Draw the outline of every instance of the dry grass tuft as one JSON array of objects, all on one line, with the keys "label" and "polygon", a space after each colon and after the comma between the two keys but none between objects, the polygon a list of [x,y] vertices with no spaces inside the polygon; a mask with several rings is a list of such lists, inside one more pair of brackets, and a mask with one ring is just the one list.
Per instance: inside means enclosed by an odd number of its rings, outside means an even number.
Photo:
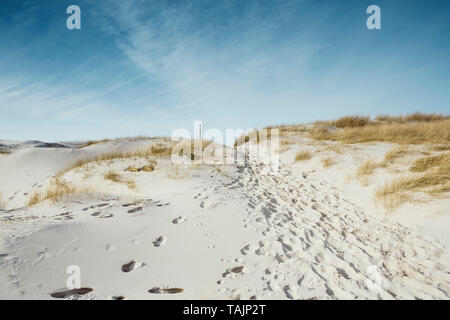
[{"label": "dry grass tuft", "polygon": [[[91,192],[94,190],[87,188],[83,188],[71,186],[62,181],[61,177],[66,173],[72,170],[81,169],[86,169],[88,164],[93,162],[110,161],[117,159],[124,159],[142,157],[147,159],[150,164],[157,162],[149,157],[156,156],[161,157],[171,155],[172,150],[172,146],[167,146],[161,143],[157,143],[148,148],[139,149],[127,152],[120,151],[105,153],[95,157],[83,159],[76,162],[72,165],[57,173],[48,189],[43,193],[36,192],[29,198],[28,205],[30,206],[46,200],[59,201],[64,195]],[[115,176],[113,171],[105,175],[105,179],[125,184],[131,189],[136,189],[135,183],[133,180]]]},{"label": "dry grass tuft", "polygon": [[294,144],[294,142],[286,140],[282,140],[280,143],[281,146],[286,146]]},{"label": "dry grass tuft", "polygon": [[416,159],[410,169],[411,172],[423,172],[436,167],[445,167],[449,162],[450,164],[450,153],[444,153],[438,155]]},{"label": "dry grass tuft", "polygon": [[[406,192],[421,191],[434,195],[438,195],[450,192],[450,163],[448,154],[424,158],[416,160],[411,171],[420,172],[419,174],[410,174],[410,175],[394,179],[377,188],[375,195],[378,200],[390,200],[404,197]],[[401,203],[401,201],[396,201],[397,203]]]},{"label": "dry grass tuft", "polygon": [[111,170],[104,174],[104,178],[108,180],[110,180],[114,182],[120,182],[121,178],[121,176],[117,173]]},{"label": "dry grass tuft", "polygon": [[444,151],[450,151],[450,145],[446,144],[448,145],[436,145],[432,146],[431,150],[432,149],[434,151],[439,151],[437,152]]},{"label": "dry grass tuft", "polygon": [[388,142],[402,144],[420,144],[424,143],[449,145],[450,139],[450,119],[440,121],[420,122],[394,123],[388,124],[372,124],[361,127],[348,127],[338,130],[331,130],[325,126],[315,128],[308,133],[310,137],[317,140],[325,140],[340,141],[346,143],[383,142]]},{"label": "dry grass tuft", "polygon": [[397,123],[414,122],[412,121],[419,122],[428,122],[445,120],[450,118],[449,116],[445,116],[440,114],[431,113],[429,114],[425,114],[417,112],[412,114],[404,116],[399,116],[379,115],[375,118],[378,122]]},{"label": "dry grass tuft", "polygon": [[334,163],[334,162],[333,158],[329,157],[322,159],[321,161],[324,168],[332,166]]},{"label": "dry grass tuft", "polygon": [[121,175],[111,170],[110,169],[104,176],[105,179],[128,186],[129,189],[135,190],[136,188],[135,181],[130,178],[125,178]]},{"label": "dry grass tuft", "polygon": [[380,164],[380,166],[386,167],[390,164],[392,164],[395,160],[404,156],[405,156],[410,153],[407,146],[402,145],[401,146],[397,146],[393,148],[385,154],[384,159]]},{"label": "dry grass tuft", "polygon": [[306,150],[298,151],[295,157],[295,162],[297,162],[311,159],[312,157],[312,155],[310,151]]},{"label": "dry grass tuft", "polygon": [[101,143],[103,143],[111,141],[110,139],[103,139],[101,140],[90,140],[88,141],[84,144],[78,147],[80,149],[93,145]]},{"label": "dry grass tuft", "polygon": [[378,166],[378,164],[374,161],[371,159],[369,159],[362,163],[357,169],[356,176],[359,177],[371,175]]},{"label": "dry grass tuft", "polygon": [[367,116],[354,115],[352,116],[348,116],[342,117],[336,120],[329,122],[329,124],[338,128],[349,128],[362,127],[367,125],[371,123],[370,118],[371,117]]},{"label": "dry grass tuft", "polygon": [[158,143],[148,148],[144,148],[126,152],[120,151],[105,153],[95,157],[83,159],[78,161],[61,172],[63,173],[67,172],[76,168],[82,167],[92,162],[108,161],[117,159],[140,158],[138,157],[145,158],[149,161],[156,161],[149,158],[153,156],[158,157],[162,157],[171,155],[173,147]]},{"label": "dry grass tuft", "polygon": [[30,198],[28,202],[28,206],[31,206],[46,200],[50,200],[54,203],[62,199],[66,195],[70,195],[89,192],[92,192],[93,190],[86,187],[85,188],[70,186],[61,180],[61,175],[58,174],[51,182],[50,186],[48,187],[46,191],[42,193],[38,192],[33,193]]},{"label": "dry grass tuft", "polygon": [[[168,146],[165,145],[161,143],[157,143],[156,145],[152,145],[150,149],[150,153],[149,155],[152,155],[161,157],[166,156],[170,156],[172,152],[172,147]],[[148,154],[146,155],[147,157],[148,155]]]}]

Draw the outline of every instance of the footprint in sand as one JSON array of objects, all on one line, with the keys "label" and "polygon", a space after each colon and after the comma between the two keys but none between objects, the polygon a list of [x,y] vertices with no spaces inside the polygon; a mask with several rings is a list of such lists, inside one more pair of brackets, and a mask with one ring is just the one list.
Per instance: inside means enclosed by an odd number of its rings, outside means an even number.
[{"label": "footprint in sand", "polygon": [[163,236],[159,236],[156,240],[153,241],[153,245],[156,247],[158,247],[162,246],[166,243],[167,239],[167,238]]},{"label": "footprint in sand", "polygon": [[114,300],[124,300],[127,299],[123,296],[112,296],[111,298]]},{"label": "footprint in sand", "polygon": [[101,215],[100,214],[99,218],[109,218],[113,217],[113,214],[109,213],[105,213]]},{"label": "footprint in sand", "polygon": [[165,288],[155,287],[151,289],[147,292],[154,294],[174,294],[181,293],[185,290],[182,288]]},{"label": "footprint in sand", "polygon": [[296,290],[289,285],[285,285],[283,289],[287,298],[291,299],[295,299]]},{"label": "footprint in sand", "polygon": [[64,212],[66,213],[62,213],[56,216],[55,220],[72,220],[73,218],[73,216],[69,215],[72,213],[70,212]]},{"label": "footprint in sand", "polygon": [[173,220],[172,219],[172,223],[176,224],[180,224],[185,222],[186,221],[186,217],[180,216],[178,217]]},{"label": "footprint in sand", "polygon": [[94,290],[91,288],[81,288],[77,289],[74,289],[56,292],[52,293],[50,297],[62,299],[70,297],[76,295],[84,295]]},{"label": "footprint in sand", "polygon": [[160,203],[155,206],[160,207],[171,205],[170,204],[170,203],[168,202],[163,204],[161,203]]},{"label": "footprint in sand", "polygon": [[138,202],[132,202],[134,203],[129,203],[121,205],[124,207],[134,206],[138,204]]},{"label": "footprint in sand", "polygon": [[121,270],[126,273],[130,272],[141,267],[145,266],[145,263],[141,262],[137,262],[133,260],[129,262],[123,265],[122,264]]},{"label": "footprint in sand", "polygon": [[137,207],[132,209],[131,209],[126,212],[131,213],[135,213],[139,211],[142,211],[143,209],[143,207]]}]

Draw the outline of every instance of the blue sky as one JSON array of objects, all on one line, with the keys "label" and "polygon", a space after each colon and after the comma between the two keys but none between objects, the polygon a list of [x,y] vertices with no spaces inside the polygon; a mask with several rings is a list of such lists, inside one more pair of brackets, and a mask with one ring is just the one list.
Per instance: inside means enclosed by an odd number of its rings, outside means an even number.
[{"label": "blue sky", "polygon": [[[76,140],[139,135],[170,135],[175,128],[192,129],[194,120],[202,120],[205,128],[238,128],[247,129],[274,124],[307,122],[319,119],[329,119],[349,114],[398,114],[418,111],[450,113],[450,1],[363,0],[243,1],[163,1],[23,0],[2,0],[0,7],[0,139]],[[66,8],[73,3],[81,7],[81,30],[67,30],[66,25]],[[371,3],[381,7],[381,30],[367,30],[366,25],[366,9]]]}]

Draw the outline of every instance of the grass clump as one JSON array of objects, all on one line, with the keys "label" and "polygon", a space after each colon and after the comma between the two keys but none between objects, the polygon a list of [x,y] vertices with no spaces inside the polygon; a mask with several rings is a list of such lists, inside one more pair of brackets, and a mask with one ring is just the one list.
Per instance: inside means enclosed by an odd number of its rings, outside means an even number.
[{"label": "grass clump", "polygon": [[421,144],[425,143],[434,144],[444,144],[448,146],[450,142],[450,119],[446,120],[419,122],[396,123],[384,124],[371,124],[361,127],[348,127],[338,130],[332,130],[323,126],[315,128],[309,132],[309,137],[318,140],[325,140],[340,141],[346,143],[385,142],[404,144]]},{"label": "grass clump", "polygon": [[390,163],[399,158],[404,156],[408,154],[408,150],[406,147],[402,146],[398,146],[396,147],[395,147],[385,154],[384,158],[384,162],[386,163]]},{"label": "grass clump", "polygon": [[90,140],[88,141],[82,145],[77,148],[81,149],[92,145],[108,142],[112,140],[109,139],[104,139],[100,140]]},{"label": "grass clump", "polygon": [[104,178],[113,182],[123,184],[127,186],[128,186],[129,189],[135,190],[136,188],[135,182],[131,179],[129,178],[125,178],[121,175],[112,170],[111,170],[104,174]]},{"label": "grass clump", "polygon": [[371,175],[378,166],[378,164],[374,161],[372,159],[368,159],[370,160],[367,160],[358,166],[356,174],[357,176],[358,177]]},{"label": "grass clump", "polygon": [[368,116],[352,115],[354,116],[348,116],[342,117],[336,120],[329,122],[329,124],[338,128],[349,128],[362,127],[367,125],[371,123],[370,117]]},{"label": "grass clump", "polygon": [[407,176],[396,178],[385,183],[376,190],[375,195],[378,200],[395,199],[404,196],[406,192],[415,191],[422,191],[432,195],[438,195],[450,192],[450,163],[449,154],[444,154],[436,156],[417,159],[411,168],[411,172],[418,172],[415,174],[411,174]]},{"label": "grass clump", "polygon": [[110,180],[114,182],[120,182],[121,178],[121,176],[117,173],[114,171],[111,170],[104,174],[104,178],[108,180]]},{"label": "grass clump", "polygon": [[423,172],[430,169],[437,167],[442,168],[448,166],[447,164],[450,163],[450,153],[443,153],[445,154],[441,154],[434,156],[420,158],[415,160],[410,169],[411,172]]},{"label": "grass clump", "polygon": [[332,166],[334,163],[334,162],[333,158],[329,157],[328,157],[326,158],[325,158],[321,160],[322,164],[322,165],[324,168]]},{"label": "grass clump", "polygon": [[312,158],[312,155],[310,151],[306,150],[302,150],[298,152],[297,153],[295,157],[295,162],[303,161],[308,160]]},{"label": "grass clump", "polygon": [[48,200],[52,201],[54,203],[62,199],[66,195],[71,195],[81,193],[92,192],[93,190],[88,188],[84,188],[73,186],[69,186],[68,184],[61,180],[61,175],[57,175],[51,182],[48,188],[42,193],[38,192],[34,192],[31,196],[28,202],[28,206],[32,206],[43,201]]}]

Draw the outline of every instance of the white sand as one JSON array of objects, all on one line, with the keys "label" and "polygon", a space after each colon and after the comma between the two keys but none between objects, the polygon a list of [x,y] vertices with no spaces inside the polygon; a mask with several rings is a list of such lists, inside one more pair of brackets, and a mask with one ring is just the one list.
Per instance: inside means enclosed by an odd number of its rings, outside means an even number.
[{"label": "white sand", "polygon": [[[431,298],[446,299],[450,298],[449,199],[445,198],[427,203],[404,205],[389,215],[372,201],[375,181],[364,187],[357,181],[348,178],[361,157],[367,154],[381,158],[392,146],[380,144],[337,155],[330,152],[337,163],[328,169],[321,168],[320,161],[329,151],[316,155],[309,161],[293,164],[293,159],[300,146],[294,145],[281,155],[281,170],[275,175],[261,174],[265,167],[256,162],[242,167],[231,165],[174,166],[169,159],[156,158],[158,164],[153,172],[124,172],[128,166],[145,164],[143,159],[129,159],[89,164],[88,170],[72,170],[64,176],[65,181],[95,187],[96,192],[67,198],[55,204],[47,201],[32,207],[24,207],[33,191],[45,189],[52,176],[78,159],[113,150],[130,150],[156,142],[151,140],[135,141],[122,140],[94,145],[86,148],[35,148],[38,142],[25,143],[6,141],[0,143],[18,145],[11,154],[0,154],[0,190],[5,208],[0,213],[0,299],[52,299],[50,293],[66,289],[67,267],[72,264],[81,267],[81,286],[95,289],[86,295],[72,295],[69,299],[110,299],[115,296],[123,296],[128,299],[311,299],[400,299]],[[136,181],[137,190],[131,190],[126,185],[105,180],[103,174],[112,169]],[[182,293],[148,293],[153,287],[185,289]],[[129,272],[122,272],[122,266],[131,262]],[[379,282],[373,283],[375,268],[379,275]],[[379,173],[373,179],[383,179]]]}]

